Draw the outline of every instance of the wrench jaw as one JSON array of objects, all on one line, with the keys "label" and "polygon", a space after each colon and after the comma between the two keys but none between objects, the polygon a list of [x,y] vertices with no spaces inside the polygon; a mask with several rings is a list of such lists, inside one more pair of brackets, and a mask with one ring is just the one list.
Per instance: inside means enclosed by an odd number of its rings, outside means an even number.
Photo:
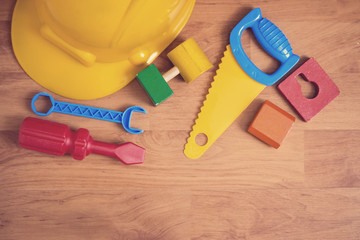
[{"label": "wrench jaw", "polygon": [[130,123],[131,117],[133,112],[146,113],[146,110],[141,107],[137,106],[133,106],[128,108],[123,112],[122,119],[122,124],[125,130],[130,133],[134,134],[138,134],[143,133],[143,130],[139,129],[132,128],[130,127]]},{"label": "wrench jaw", "polygon": [[[37,94],[32,98],[31,105],[32,109],[34,112],[36,114],[40,116],[46,116],[52,113],[54,109],[55,102],[54,98],[50,95],[44,92],[42,92]],[[49,110],[45,113],[41,112],[38,111],[35,104],[39,97],[43,97],[41,96],[48,98],[51,104],[51,106]]]}]

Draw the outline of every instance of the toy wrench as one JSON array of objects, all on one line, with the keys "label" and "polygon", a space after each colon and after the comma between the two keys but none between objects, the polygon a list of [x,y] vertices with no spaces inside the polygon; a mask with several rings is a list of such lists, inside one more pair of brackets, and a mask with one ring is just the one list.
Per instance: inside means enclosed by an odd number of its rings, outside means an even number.
[{"label": "toy wrench", "polygon": [[[90,118],[108,121],[119,123],[121,123],[126,131],[133,134],[138,134],[143,132],[143,130],[130,127],[130,122],[133,111],[134,112],[146,113],[145,109],[138,106],[133,106],[128,108],[123,112],[116,111],[104,109],[75,104],[57,101],[50,95],[46,93],[37,93],[33,98],[31,104],[32,110],[38,115],[42,116],[46,116],[54,112],[62,113],[72,115]],[[45,96],[49,98],[51,102],[51,106],[47,113],[38,112],[36,108],[35,103],[40,96]]]},{"label": "toy wrench", "polygon": [[[262,18],[260,9],[256,8],[243,18],[232,31],[230,37],[230,43],[227,47],[211,86],[185,146],[184,152],[187,157],[194,159],[200,157],[215,141],[232,123],[265,87],[273,84],[288,72],[299,60],[299,56],[292,53],[292,49],[287,39],[278,27],[265,18]],[[241,35],[247,28],[251,28],[256,38],[262,46],[268,53],[281,62],[281,66],[272,74],[266,74],[256,67],[247,56],[241,44]],[[196,143],[195,139],[198,134],[205,134],[207,137],[207,143],[201,146]]]}]

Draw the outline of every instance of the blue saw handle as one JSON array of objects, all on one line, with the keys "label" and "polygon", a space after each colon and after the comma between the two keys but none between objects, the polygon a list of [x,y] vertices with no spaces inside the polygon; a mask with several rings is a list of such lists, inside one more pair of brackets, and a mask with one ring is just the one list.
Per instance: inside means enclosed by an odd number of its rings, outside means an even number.
[{"label": "blue saw handle", "polygon": [[[235,26],[230,35],[230,45],[235,58],[244,71],[253,79],[260,83],[268,86],[272,85],[276,82],[288,72],[289,72],[294,65],[299,61],[300,57],[292,53],[292,49],[286,37],[277,26],[267,19],[262,17],[260,8],[255,8],[249,13]],[[256,38],[263,48],[273,57],[281,62],[281,66],[272,74],[267,74],[262,71],[249,59],[244,50],[241,43],[241,35],[247,28],[251,28]]]},{"label": "blue saw handle", "polygon": [[[46,93],[37,93],[33,98],[31,102],[31,106],[33,111],[38,115],[42,116],[46,116],[54,112],[84,117],[102,120],[114,122],[121,123],[126,131],[133,134],[138,134],[143,132],[143,130],[132,128],[130,127],[130,123],[131,117],[133,112],[147,113],[143,108],[137,106],[133,106],[128,108],[123,112],[116,111],[99,108],[69,103],[57,101],[50,95]],[[51,106],[47,113],[38,112],[36,108],[35,103],[41,95],[50,98]]]}]

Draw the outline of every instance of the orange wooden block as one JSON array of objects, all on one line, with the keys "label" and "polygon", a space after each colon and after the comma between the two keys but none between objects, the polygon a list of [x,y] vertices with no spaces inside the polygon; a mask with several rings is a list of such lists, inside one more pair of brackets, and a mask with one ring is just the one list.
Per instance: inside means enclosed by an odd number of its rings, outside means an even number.
[{"label": "orange wooden block", "polygon": [[255,136],[266,143],[275,148],[279,148],[283,140],[286,136],[295,121],[295,117],[285,111],[272,103],[270,101],[266,100],[257,114],[255,118],[249,127],[248,132]]}]

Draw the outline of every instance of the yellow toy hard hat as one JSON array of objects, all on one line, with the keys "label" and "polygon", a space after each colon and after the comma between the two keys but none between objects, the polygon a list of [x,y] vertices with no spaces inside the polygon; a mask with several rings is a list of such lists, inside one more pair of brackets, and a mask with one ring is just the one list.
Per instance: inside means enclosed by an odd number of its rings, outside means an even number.
[{"label": "yellow toy hard hat", "polygon": [[18,0],[14,9],[11,34],[14,53],[20,64],[27,74],[42,86],[53,92],[66,97],[76,99],[93,99],[106,96],[122,88],[135,78],[136,74],[150,64],[175,38],[180,32],[189,18],[196,0],[102,0]]}]

